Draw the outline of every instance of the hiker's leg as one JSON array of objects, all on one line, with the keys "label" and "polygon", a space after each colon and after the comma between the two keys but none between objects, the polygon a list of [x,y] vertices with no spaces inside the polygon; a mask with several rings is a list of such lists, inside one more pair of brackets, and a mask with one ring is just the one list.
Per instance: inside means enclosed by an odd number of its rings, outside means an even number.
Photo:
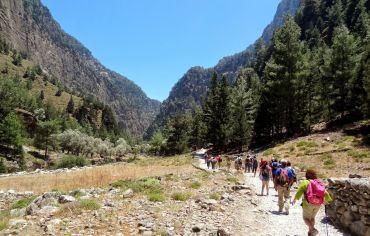
[{"label": "hiker's leg", "polygon": [[269,180],[267,180],[266,183],[266,190],[268,196],[269,194]]},{"label": "hiker's leg", "polygon": [[312,224],[311,220],[307,219],[304,218],[304,221],[306,225],[307,225],[309,230],[307,231],[312,232],[314,228]]},{"label": "hiker's leg", "polygon": [[290,188],[286,188],[285,186],[284,191],[284,204],[286,212],[289,213],[289,204],[290,200],[289,202],[290,194]]},{"label": "hiker's leg", "polygon": [[278,195],[278,200],[279,212],[282,212],[284,205],[284,199],[283,201],[284,194],[283,196],[284,192],[283,193],[284,189],[284,188],[280,186],[277,187]]}]

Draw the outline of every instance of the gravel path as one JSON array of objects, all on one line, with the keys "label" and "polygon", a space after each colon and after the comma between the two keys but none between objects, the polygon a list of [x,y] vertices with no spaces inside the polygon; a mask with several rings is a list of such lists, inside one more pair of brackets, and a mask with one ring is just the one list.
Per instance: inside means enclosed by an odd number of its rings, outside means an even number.
[{"label": "gravel path", "polygon": [[[256,213],[256,217],[255,219],[256,223],[265,225],[261,227],[258,227],[257,232],[253,230],[252,232],[246,228],[245,235],[265,235],[278,236],[283,235],[296,236],[307,235],[307,228],[302,218],[302,210],[298,201],[295,206],[290,206],[290,214],[288,215],[278,213],[277,196],[277,192],[273,189],[271,180],[270,183],[270,196],[258,196],[259,199],[259,203],[255,210],[252,211]],[[324,207],[322,207],[319,212],[316,218],[316,227],[319,231],[319,236],[326,236],[349,235],[341,232],[328,222],[326,225],[327,219],[325,216]],[[244,175],[246,184],[254,188],[259,195],[261,191],[261,182],[258,177],[253,177],[252,174],[248,173]],[[296,190],[292,190],[291,196],[294,196]]]}]

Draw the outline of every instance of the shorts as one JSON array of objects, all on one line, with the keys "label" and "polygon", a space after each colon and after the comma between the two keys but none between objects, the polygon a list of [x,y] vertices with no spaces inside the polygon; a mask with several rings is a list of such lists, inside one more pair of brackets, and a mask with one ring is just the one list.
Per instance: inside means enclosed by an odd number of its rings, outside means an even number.
[{"label": "shorts", "polygon": [[315,219],[316,216],[321,206],[315,205],[308,203],[308,205],[303,207],[303,218],[309,220]]}]

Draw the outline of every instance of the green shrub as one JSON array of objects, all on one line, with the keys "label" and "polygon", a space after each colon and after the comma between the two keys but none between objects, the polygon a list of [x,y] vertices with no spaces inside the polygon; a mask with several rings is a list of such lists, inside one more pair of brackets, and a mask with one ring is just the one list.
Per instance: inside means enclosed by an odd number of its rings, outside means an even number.
[{"label": "green shrub", "polygon": [[8,228],[8,220],[0,220],[0,231],[4,230],[4,229]]},{"label": "green shrub", "polygon": [[4,159],[0,157],[0,174],[4,173],[8,173],[6,172],[8,171],[6,165],[5,167]]},{"label": "green shrub", "polygon": [[6,229],[8,227],[8,223],[10,216],[10,214],[8,210],[4,211],[0,211],[0,231]]},{"label": "green shrub", "polygon": [[77,198],[81,198],[80,197],[85,195],[81,190],[77,189],[72,191],[71,192],[69,195]]},{"label": "green shrub", "polygon": [[370,158],[370,153],[369,151],[353,150],[349,150],[347,153],[348,155],[352,157],[358,161],[362,159],[365,159]]},{"label": "green shrub", "polygon": [[19,209],[27,207],[37,196],[31,196],[29,197],[28,197],[18,200],[14,203],[11,205],[11,209]]},{"label": "green shrub", "polygon": [[130,188],[136,193],[162,193],[162,187],[160,182],[158,179],[149,177],[143,177],[145,178],[140,178],[136,180],[120,180],[115,182],[110,185],[117,188],[127,189],[131,189]]},{"label": "green shrub", "polygon": [[101,206],[94,200],[90,199],[82,199],[84,200],[79,200],[79,206],[84,209],[89,210],[96,210],[100,209]]},{"label": "green shrub", "polygon": [[320,146],[315,142],[311,141],[307,141],[301,140],[303,141],[299,141],[296,145],[298,147],[304,147],[311,148]]},{"label": "green shrub", "polygon": [[147,195],[149,201],[156,202],[164,202],[165,200],[165,198],[163,194],[161,193],[149,193],[148,196]]},{"label": "green shrub", "polygon": [[86,165],[87,163],[86,159],[82,157],[70,155],[65,155],[57,164],[57,168],[72,168],[78,166],[76,167],[81,167]]},{"label": "green shrub", "polygon": [[234,176],[227,176],[226,180],[229,182],[236,183],[238,180],[239,179]]},{"label": "green shrub", "polygon": [[191,193],[185,192],[176,192],[174,193],[173,193],[171,197],[172,197],[173,200],[181,201],[185,201],[189,199],[191,197]]},{"label": "green shrub", "polygon": [[274,149],[271,148],[267,149],[267,150],[263,152],[263,156],[268,156],[276,153],[276,151]]},{"label": "green shrub", "polygon": [[190,183],[190,187],[194,189],[199,189],[201,187],[201,183],[197,181],[193,181],[195,182]]}]

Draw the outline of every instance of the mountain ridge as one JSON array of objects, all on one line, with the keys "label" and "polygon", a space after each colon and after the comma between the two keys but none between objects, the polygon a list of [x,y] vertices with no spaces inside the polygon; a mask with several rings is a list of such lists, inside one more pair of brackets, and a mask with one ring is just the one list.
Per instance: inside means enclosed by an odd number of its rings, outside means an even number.
[{"label": "mountain ridge", "polygon": [[[230,56],[222,57],[214,67],[206,68],[198,66],[191,67],[176,83],[173,87],[167,99],[162,102],[160,111],[155,120],[148,129],[146,133],[146,137],[150,137],[158,128],[163,126],[165,121],[179,111],[193,111],[197,106],[201,105],[203,97],[205,96],[213,72],[227,76],[229,80],[233,80],[236,76],[238,70],[247,65],[252,59],[253,59],[256,42],[250,45],[243,51]],[[279,4],[273,20],[264,30],[261,37],[266,44],[268,44],[273,35],[274,31],[283,24],[284,18],[287,14],[294,15],[297,11],[302,0],[282,0]]]},{"label": "mountain ridge", "polygon": [[159,101],[148,98],[141,88],[132,81],[121,75],[107,68],[98,61],[87,48],[82,45],[78,40],[66,33],[54,19],[48,9],[42,4],[40,0],[22,0],[18,1],[4,0],[0,0],[0,33],[3,39],[7,41],[13,48],[24,53],[41,66],[43,70],[53,77],[58,78],[63,85],[72,90],[78,93],[90,95],[95,97],[111,107],[115,113],[120,126],[127,132],[136,135],[141,135],[150,124],[159,111]]}]

